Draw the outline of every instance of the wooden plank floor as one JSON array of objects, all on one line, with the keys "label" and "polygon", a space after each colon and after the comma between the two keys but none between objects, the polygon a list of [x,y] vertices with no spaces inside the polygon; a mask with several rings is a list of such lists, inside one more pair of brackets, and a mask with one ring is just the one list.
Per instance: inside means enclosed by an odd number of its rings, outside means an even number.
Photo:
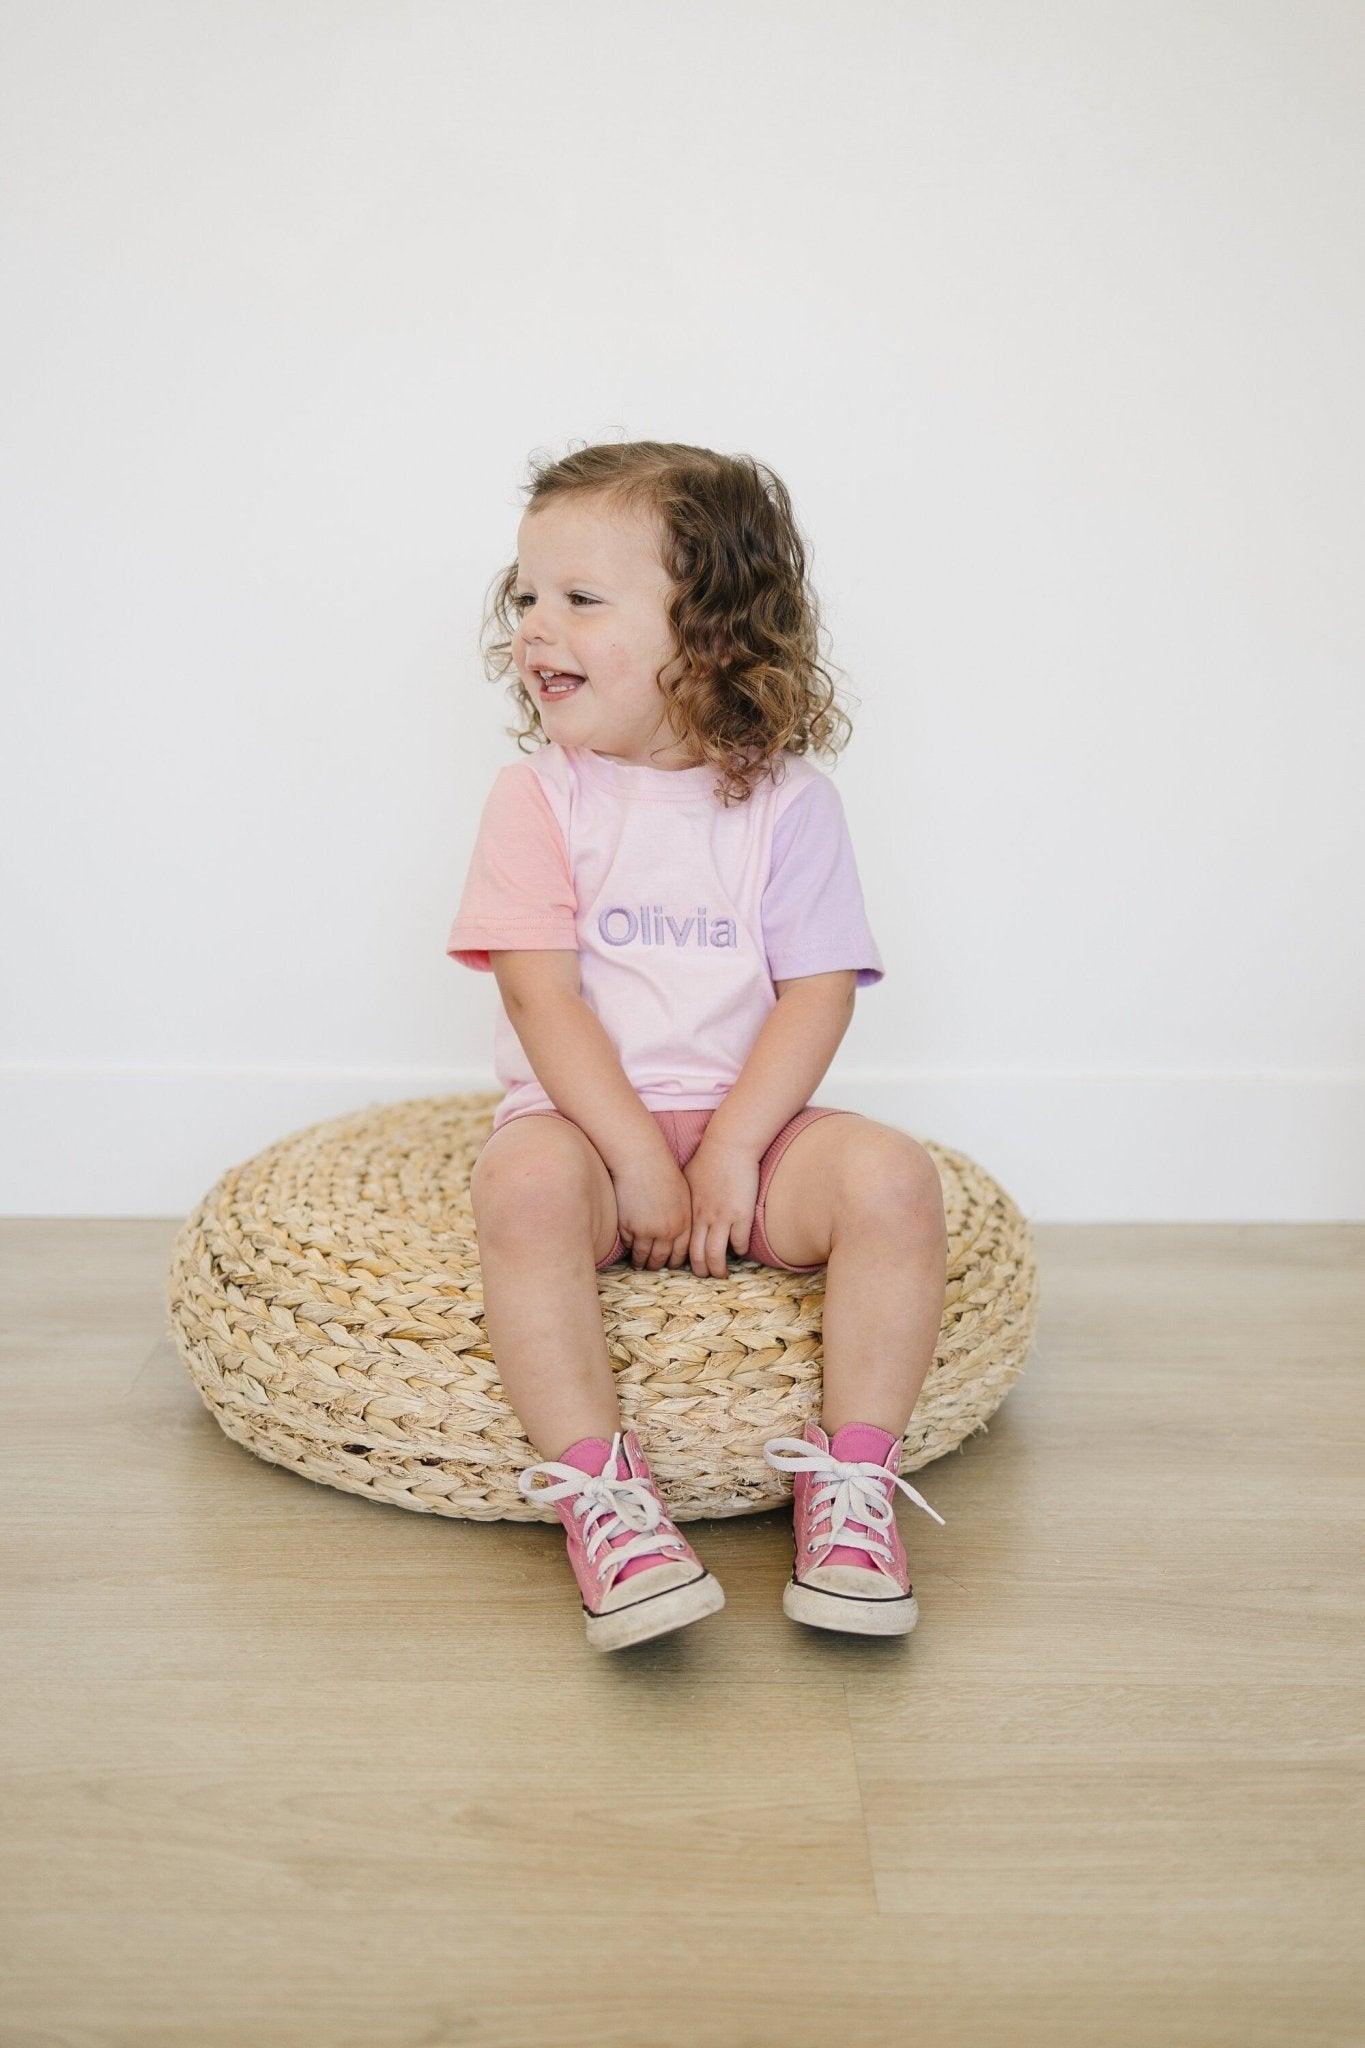
[{"label": "wooden plank floor", "polygon": [[729,1595],[726,1611],[680,1636],[611,1658],[588,1651],[558,1531],[531,1525],[467,1525],[370,1504],[261,1463],[218,1432],[170,1345],[160,1302],[174,1222],[0,1224],[4,1258],[2,1983],[0,2043],[215,2048],[572,2044],[968,2048],[1356,2048],[1365,2038],[1361,1964],[1362,1354],[1365,1350],[1365,1230],[1349,1226],[1040,1228],[1043,1301],[1036,1356],[985,1434],[914,1476],[947,1525],[899,1504],[923,1620],[907,1642],[861,1644],[798,1629],[778,1608],[790,1552],[784,1514],[690,1527]]}]

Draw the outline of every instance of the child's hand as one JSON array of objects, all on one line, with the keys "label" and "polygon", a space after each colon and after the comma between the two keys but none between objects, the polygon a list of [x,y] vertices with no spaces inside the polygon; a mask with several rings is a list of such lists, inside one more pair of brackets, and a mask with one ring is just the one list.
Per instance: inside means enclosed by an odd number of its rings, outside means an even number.
[{"label": "child's hand", "polygon": [[657,1270],[665,1265],[680,1266],[686,1260],[691,1234],[691,1198],[688,1183],[664,1143],[611,1174],[617,1198],[618,1229],[635,1268]]},{"label": "child's hand", "polygon": [[757,1199],[760,1159],[750,1149],[726,1144],[722,1139],[712,1142],[707,1134],[682,1171],[690,1189],[692,1222],[689,1257],[696,1275],[723,1278],[727,1272],[727,1254],[732,1245],[738,1257],[746,1257]]}]

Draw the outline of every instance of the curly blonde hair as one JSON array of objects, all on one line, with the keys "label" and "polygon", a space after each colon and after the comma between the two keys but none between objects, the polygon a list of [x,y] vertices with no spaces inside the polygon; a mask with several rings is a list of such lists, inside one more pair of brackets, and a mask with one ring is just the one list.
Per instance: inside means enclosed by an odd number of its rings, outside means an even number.
[{"label": "curly blonde hair", "polygon": [[[653,514],[661,530],[661,560],[673,586],[667,609],[682,672],[667,684],[657,675],[677,741],[722,772],[716,791],[724,804],[747,801],[780,750],[836,757],[853,730],[818,650],[823,630],[789,493],[774,472],[748,455],[733,456],[686,444],[636,441],[590,445],[555,459],[531,459],[531,479],[523,488],[528,512],[572,495],[595,496],[610,508]],[[520,567],[514,560],[492,584],[480,638],[495,624],[503,635],[483,648],[486,673],[495,682],[512,670],[510,693],[524,723],[504,729],[522,752],[549,743],[537,705],[516,670],[511,650],[518,617],[512,602]]]}]

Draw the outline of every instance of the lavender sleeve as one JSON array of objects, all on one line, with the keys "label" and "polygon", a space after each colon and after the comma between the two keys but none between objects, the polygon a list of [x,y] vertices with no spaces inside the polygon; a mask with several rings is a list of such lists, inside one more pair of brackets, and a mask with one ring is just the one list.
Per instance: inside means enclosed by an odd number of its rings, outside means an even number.
[{"label": "lavender sleeve", "polygon": [[867,920],[854,853],[838,791],[830,777],[817,772],[781,814],[774,828],[769,878],[761,902],[763,936],[771,979],[785,979],[842,969],[857,969],[857,988],[874,986],[884,978],[883,962]]}]

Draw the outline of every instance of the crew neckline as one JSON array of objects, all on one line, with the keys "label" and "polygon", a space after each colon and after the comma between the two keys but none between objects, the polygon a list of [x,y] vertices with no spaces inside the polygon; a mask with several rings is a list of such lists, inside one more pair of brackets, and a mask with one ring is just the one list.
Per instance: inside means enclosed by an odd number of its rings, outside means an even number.
[{"label": "crew neckline", "polygon": [[721,772],[715,764],[703,762],[687,768],[668,769],[637,763],[620,762],[598,754],[585,747],[565,747],[565,752],[585,779],[618,794],[653,801],[693,801],[713,794]]}]

